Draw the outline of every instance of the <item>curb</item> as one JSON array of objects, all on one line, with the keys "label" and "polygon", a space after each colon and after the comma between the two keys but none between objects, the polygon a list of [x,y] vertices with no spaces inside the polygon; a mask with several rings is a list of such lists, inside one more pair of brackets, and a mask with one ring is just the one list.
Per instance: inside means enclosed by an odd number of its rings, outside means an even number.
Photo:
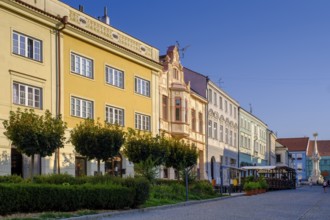
[{"label": "curb", "polygon": [[123,210],[119,211],[118,210],[97,214],[89,215],[74,217],[69,218],[65,218],[65,219],[70,220],[90,220],[101,219],[105,217],[109,217],[121,215],[134,213],[145,212],[155,210],[161,210],[170,208],[175,207],[179,207],[186,206],[203,203],[211,202],[216,201],[233,198],[235,197],[239,197],[244,195],[244,193],[236,193],[231,195],[215,198],[203,200],[194,200],[186,202],[182,202],[180,203],[167,205],[157,206],[145,208],[127,210]]}]

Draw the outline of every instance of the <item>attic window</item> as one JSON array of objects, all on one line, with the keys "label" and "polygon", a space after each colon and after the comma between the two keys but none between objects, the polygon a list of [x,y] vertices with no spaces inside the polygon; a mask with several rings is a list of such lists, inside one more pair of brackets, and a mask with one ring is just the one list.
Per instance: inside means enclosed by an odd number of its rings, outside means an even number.
[{"label": "attic window", "polygon": [[140,47],[141,52],[144,53],[146,52],[146,48],[142,45]]},{"label": "attic window", "polygon": [[117,33],[115,32],[113,32],[112,34],[113,40],[114,38],[117,42],[119,38],[119,37]]}]

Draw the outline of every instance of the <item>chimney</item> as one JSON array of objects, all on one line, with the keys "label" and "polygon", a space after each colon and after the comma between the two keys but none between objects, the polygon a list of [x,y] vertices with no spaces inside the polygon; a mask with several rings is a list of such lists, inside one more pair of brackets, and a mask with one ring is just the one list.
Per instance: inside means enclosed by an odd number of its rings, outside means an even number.
[{"label": "chimney", "polygon": [[99,21],[100,19],[100,21],[109,25],[110,25],[110,19],[108,15],[107,14],[107,9],[108,8],[104,7],[104,16],[100,17]]},{"label": "chimney", "polygon": [[84,12],[84,8],[83,5],[79,5],[79,11]]}]

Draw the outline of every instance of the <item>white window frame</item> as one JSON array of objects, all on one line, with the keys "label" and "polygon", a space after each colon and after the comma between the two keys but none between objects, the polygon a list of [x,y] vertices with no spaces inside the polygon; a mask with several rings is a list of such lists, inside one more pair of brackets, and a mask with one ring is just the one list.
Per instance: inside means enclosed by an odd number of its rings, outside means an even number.
[{"label": "white window frame", "polygon": [[72,51],[70,56],[71,58],[71,62],[70,69],[71,67],[71,72],[88,78],[93,79],[94,77],[94,72],[93,68],[94,68],[93,60],[85,57],[73,52]]},{"label": "white window frame", "polygon": [[213,133],[213,138],[217,140],[218,138],[218,128],[217,124],[218,126],[217,122],[214,122],[213,125],[214,135]]},{"label": "white window frame", "polygon": [[13,93],[12,95],[14,104],[26,106],[39,109],[42,109],[42,88],[40,88],[20,83],[16,82],[13,82]]},{"label": "white window frame", "polygon": [[124,72],[115,68],[108,66],[107,65],[105,69],[105,73],[106,83],[110,85],[111,85],[124,89]]},{"label": "white window frame", "polygon": [[38,39],[13,31],[12,37],[12,47],[13,45],[12,52],[15,54],[37,61],[42,62],[42,41]]},{"label": "white window frame", "polygon": [[212,127],[212,123],[213,124],[211,120],[209,120],[208,123],[208,137],[211,138],[213,137]]},{"label": "white window frame", "polygon": [[117,124],[121,126],[124,126],[125,124],[125,113],[124,109],[118,108],[112,106],[106,105],[105,109],[106,115],[106,122],[110,124]]},{"label": "white window frame", "polygon": [[151,118],[150,116],[138,113],[135,113],[135,129],[147,131],[151,131]]},{"label": "white window frame", "polygon": [[223,142],[223,137],[224,133],[223,135],[224,130],[223,127],[224,129],[223,125],[220,125],[220,133],[219,138],[220,142]]},{"label": "white window frame", "polygon": [[70,101],[71,111],[70,109],[71,116],[73,116],[83,118],[89,118],[93,119],[94,118],[93,113],[94,115],[94,102],[90,100],[79,98],[80,97],[71,96]]},{"label": "white window frame", "polygon": [[150,81],[143,79],[139,77],[135,77],[135,93],[140,94],[145,96],[150,97]]}]

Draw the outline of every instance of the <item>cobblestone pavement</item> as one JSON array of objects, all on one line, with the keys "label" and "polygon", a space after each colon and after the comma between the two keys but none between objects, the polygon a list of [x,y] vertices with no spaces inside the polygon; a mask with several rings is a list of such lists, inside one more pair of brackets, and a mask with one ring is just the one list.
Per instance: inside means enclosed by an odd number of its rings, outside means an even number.
[{"label": "cobblestone pavement", "polygon": [[327,193],[324,194],[322,186],[304,186],[293,190],[287,190],[277,191],[251,196],[239,196],[231,198],[185,205],[165,207],[160,207],[149,209],[137,210],[118,213],[111,216],[89,216],[87,219],[120,220],[180,220],[187,219],[191,220],[236,219],[261,219],[265,220],[276,219],[304,220],[323,219],[330,219],[330,187],[327,188]]}]

